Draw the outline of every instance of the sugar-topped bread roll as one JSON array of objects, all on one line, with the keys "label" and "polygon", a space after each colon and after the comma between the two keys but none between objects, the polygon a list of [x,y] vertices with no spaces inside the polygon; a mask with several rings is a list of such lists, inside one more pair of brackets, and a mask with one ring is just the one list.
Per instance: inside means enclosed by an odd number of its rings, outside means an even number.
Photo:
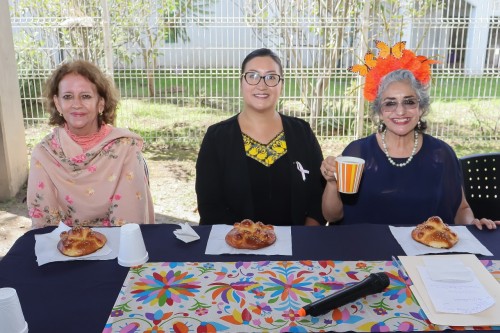
[{"label": "sugar-topped bread roll", "polygon": [[240,249],[260,249],[271,245],[277,240],[273,225],[266,225],[261,222],[254,222],[248,219],[243,220],[243,221],[235,223],[233,228],[228,233],[225,238],[226,242],[232,247]]},{"label": "sugar-topped bread roll", "polygon": [[421,243],[434,248],[443,248],[448,249],[454,246],[458,241],[458,235],[450,229],[448,225],[443,222],[441,218],[437,216],[433,216],[426,221],[416,226],[411,235],[413,239]]},{"label": "sugar-topped bread roll", "polygon": [[62,232],[60,235],[60,240],[57,246],[59,251],[66,256],[77,257],[87,255],[97,251],[104,246],[107,240],[104,234],[94,231],[88,227],[81,227],[77,226],[67,231]]}]

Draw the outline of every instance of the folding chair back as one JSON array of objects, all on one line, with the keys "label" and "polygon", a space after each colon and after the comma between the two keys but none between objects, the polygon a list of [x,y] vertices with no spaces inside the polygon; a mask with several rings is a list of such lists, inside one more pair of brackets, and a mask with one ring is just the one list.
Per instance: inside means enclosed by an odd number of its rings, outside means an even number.
[{"label": "folding chair back", "polygon": [[466,198],[474,213],[475,217],[482,218],[487,218],[495,220],[500,220],[500,153],[490,153],[486,154],[479,154],[467,156],[461,158],[464,182],[464,190]]}]

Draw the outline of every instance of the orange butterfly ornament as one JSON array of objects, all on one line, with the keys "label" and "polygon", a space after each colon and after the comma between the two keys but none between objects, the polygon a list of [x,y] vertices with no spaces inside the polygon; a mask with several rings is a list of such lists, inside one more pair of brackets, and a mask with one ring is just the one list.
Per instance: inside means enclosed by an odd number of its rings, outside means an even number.
[{"label": "orange butterfly ornament", "polygon": [[429,65],[436,64],[440,64],[441,62],[437,60],[430,59],[424,56],[420,55],[419,54],[416,58],[423,64],[427,64]]},{"label": "orange butterfly ornament", "polygon": [[393,71],[401,69],[405,69],[411,71],[417,80],[423,84],[428,84],[431,77],[431,66],[429,65],[440,63],[439,61],[431,59],[421,55],[416,55],[411,50],[407,50],[405,41],[396,42],[391,48],[384,42],[375,39],[375,44],[379,51],[377,57],[370,51],[365,56],[364,63],[352,66],[347,69],[351,72],[355,72],[366,78],[364,86],[364,95],[367,100],[371,102],[375,100],[377,96],[378,87],[380,82],[384,76]]},{"label": "orange butterfly ornament", "polygon": [[398,42],[391,47],[390,47],[384,42],[379,40],[375,40],[376,47],[379,49],[378,57],[384,59],[391,55],[398,59],[402,57],[403,55],[403,49],[404,51],[406,45],[406,41],[402,41]]},{"label": "orange butterfly ornament", "polygon": [[352,66],[348,68],[348,71],[355,73],[359,73],[359,75],[364,76],[366,76],[369,71],[374,67],[375,67],[377,63],[377,59],[374,54],[370,51],[368,52],[367,52],[364,58],[364,63],[362,64],[357,64]]}]

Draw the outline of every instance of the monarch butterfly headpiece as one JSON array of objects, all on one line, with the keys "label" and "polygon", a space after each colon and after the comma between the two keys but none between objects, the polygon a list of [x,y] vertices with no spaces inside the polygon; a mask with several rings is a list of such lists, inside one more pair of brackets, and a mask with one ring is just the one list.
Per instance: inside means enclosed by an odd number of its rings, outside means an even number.
[{"label": "monarch butterfly headpiece", "polygon": [[370,51],[365,55],[363,64],[359,64],[349,67],[348,70],[359,74],[366,77],[364,89],[364,97],[369,101],[375,100],[379,84],[382,78],[387,74],[395,70],[402,69],[410,70],[414,74],[415,78],[423,84],[427,84],[430,80],[431,68],[429,65],[439,63],[439,61],[429,59],[424,56],[417,56],[412,51],[405,49],[406,42],[402,41],[395,44],[394,46],[390,47],[384,42],[376,40],[376,46],[379,50],[377,57]]}]

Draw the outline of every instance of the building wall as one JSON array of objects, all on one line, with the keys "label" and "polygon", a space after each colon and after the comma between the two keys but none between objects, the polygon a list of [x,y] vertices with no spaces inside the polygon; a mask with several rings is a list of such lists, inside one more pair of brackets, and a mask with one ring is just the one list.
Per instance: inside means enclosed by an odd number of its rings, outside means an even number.
[{"label": "building wall", "polygon": [[[30,127],[37,128],[46,121],[41,95],[44,80],[61,59],[78,58],[90,51],[92,60],[112,74],[123,99],[119,120],[124,127],[140,128],[146,140],[193,142],[201,140],[207,126],[193,126],[197,119],[208,117],[207,123],[216,122],[222,114],[234,114],[242,108],[239,90],[239,68],[244,56],[253,49],[265,46],[275,50],[283,61],[286,80],[279,110],[308,120],[319,138],[345,137],[354,138],[372,131],[365,101],[358,95],[363,82],[358,75],[348,71],[349,66],[361,63],[368,48],[376,52],[374,40],[379,39],[391,44],[404,39],[408,48],[440,62],[433,66],[433,100],[444,103],[436,106],[445,111],[431,113],[445,115],[446,119],[435,120],[434,127],[430,126],[429,133],[448,139],[459,140],[470,138],[466,133],[477,126],[477,134],[488,140],[498,137],[498,108],[499,92],[497,47],[492,48],[500,31],[498,7],[491,8],[492,0],[449,0],[444,7],[433,5],[424,15],[414,14],[411,0],[389,2],[395,6],[386,6],[379,2],[365,2],[365,6],[339,13],[323,10],[316,13],[313,1],[217,0],[195,0],[211,8],[203,14],[188,12],[170,21],[158,10],[137,17],[118,19],[121,11],[105,14],[104,4],[113,2],[96,0],[80,2],[67,0],[50,3],[61,6],[63,16],[44,8],[28,13],[15,4],[21,0],[10,0],[21,84],[21,93],[27,131],[30,135],[28,144],[34,141]],[[172,43],[167,29],[185,28],[190,41]],[[77,20],[67,9],[77,5],[82,14],[80,25],[68,27],[66,22]],[[449,107],[446,103],[457,100],[464,101],[461,105]],[[141,52],[157,55],[144,62]],[[178,130],[177,125],[190,124],[186,130]],[[159,0],[141,3],[161,4]],[[102,11],[94,10],[94,6],[103,6]],[[156,114],[158,106],[163,110]]]},{"label": "building wall", "polygon": [[0,62],[2,65],[2,77],[0,81],[0,200],[4,200],[15,196],[26,180],[28,171],[27,152],[23,122],[23,115],[21,105],[15,54],[10,21],[8,2],[4,1],[0,1],[0,48]]}]

